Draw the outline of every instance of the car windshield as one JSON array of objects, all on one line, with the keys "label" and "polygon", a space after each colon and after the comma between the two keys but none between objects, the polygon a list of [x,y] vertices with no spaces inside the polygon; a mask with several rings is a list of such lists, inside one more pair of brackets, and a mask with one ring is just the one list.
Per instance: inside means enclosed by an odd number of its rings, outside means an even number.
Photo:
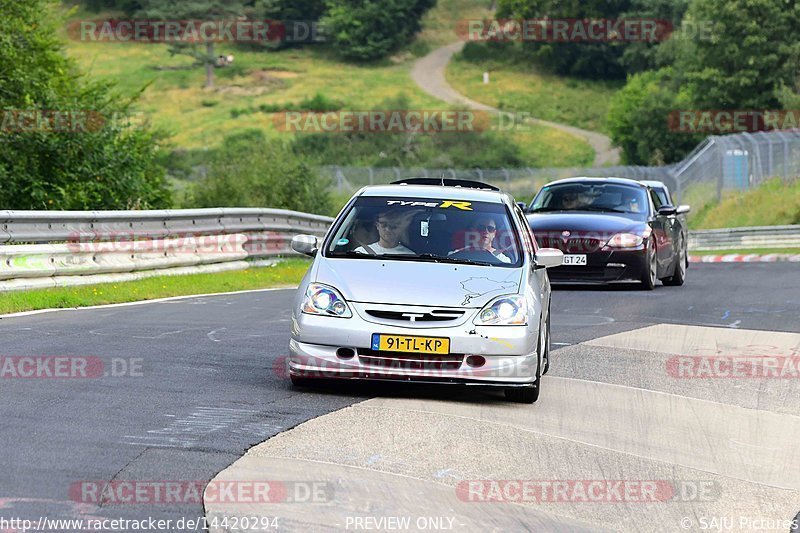
[{"label": "car windshield", "polygon": [[518,267],[521,263],[519,238],[504,203],[497,203],[421,198],[393,197],[362,197],[358,198],[343,216],[340,223],[326,244],[325,255],[329,257],[344,257],[360,259],[383,259],[470,264],[506,267]]},{"label": "car windshield", "polygon": [[646,189],[621,184],[573,182],[546,186],[539,191],[531,205],[530,212],[557,211],[601,211],[643,214],[647,213],[647,201]]}]

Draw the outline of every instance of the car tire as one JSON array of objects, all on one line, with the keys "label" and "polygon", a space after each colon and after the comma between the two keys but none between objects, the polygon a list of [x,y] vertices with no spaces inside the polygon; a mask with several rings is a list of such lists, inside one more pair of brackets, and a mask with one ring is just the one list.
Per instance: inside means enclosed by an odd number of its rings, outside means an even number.
[{"label": "car tire", "polygon": [[645,290],[653,290],[655,287],[657,276],[657,257],[654,240],[649,240],[647,243],[647,251],[645,257],[645,264],[640,278],[641,284],[641,288]]},{"label": "car tire", "polygon": [[293,386],[298,387],[307,387],[311,386],[311,378],[305,378],[293,375],[289,376]]},{"label": "car tire", "polygon": [[536,384],[530,386],[510,388],[505,388],[505,396],[508,401],[516,403],[533,404],[538,400],[540,387],[539,386],[539,380],[537,380]]},{"label": "car tire", "polygon": [[[537,374],[536,381],[530,385],[519,387],[509,387],[504,389],[504,394],[506,399],[511,402],[518,403],[533,404],[538,400],[539,396],[542,372],[541,362],[537,362]],[[537,354],[541,356],[542,345],[541,336],[537,344]]]},{"label": "car tire", "polygon": [[684,284],[686,276],[686,250],[685,246],[682,242],[678,250],[678,256],[675,262],[675,271],[673,276],[666,278],[662,280],[663,284],[669,286],[681,286]]},{"label": "car tire", "polygon": [[548,373],[550,366],[550,316],[548,310],[548,316],[546,321],[545,330],[544,355],[543,353],[544,365],[542,375],[546,375]]}]

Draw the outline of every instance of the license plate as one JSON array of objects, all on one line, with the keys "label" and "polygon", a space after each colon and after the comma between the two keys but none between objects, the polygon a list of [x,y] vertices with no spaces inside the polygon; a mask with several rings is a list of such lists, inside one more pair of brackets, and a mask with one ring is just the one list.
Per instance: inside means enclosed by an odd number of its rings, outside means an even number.
[{"label": "license plate", "polygon": [[563,265],[583,266],[587,266],[587,255],[582,254],[580,255],[565,255],[564,258]]},{"label": "license plate", "polygon": [[371,346],[373,350],[432,354],[449,354],[449,338],[395,335],[381,334],[373,334]]}]

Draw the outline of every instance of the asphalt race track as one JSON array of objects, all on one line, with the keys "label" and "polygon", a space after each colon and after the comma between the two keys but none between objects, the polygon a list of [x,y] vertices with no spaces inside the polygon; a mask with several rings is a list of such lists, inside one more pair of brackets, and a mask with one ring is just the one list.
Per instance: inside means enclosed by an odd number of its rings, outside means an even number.
[{"label": "asphalt race track", "polygon": [[[632,286],[594,287],[557,286],[553,295],[553,361],[537,405],[508,404],[495,392],[421,386],[330,385],[314,390],[294,390],[281,369],[288,342],[291,290],[262,291],[82,310],[66,310],[0,319],[0,357],[70,356],[102,359],[102,372],[88,378],[0,378],[0,441],[5,467],[0,473],[0,518],[199,518],[205,514],[201,501],[139,503],[93,502],[77,489],[93,481],[198,481],[226,479],[336,480],[335,501],[322,505],[286,504],[248,510],[280,518],[280,530],[369,529],[349,516],[455,518],[440,524],[455,531],[527,529],[696,530],[705,518],[737,517],[734,530],[753,530],[755,522],[737,522],[741,516],[791,521],[800,508],[800,379],[675,379],[668,362],[695,347],[720,356],[737,347],[749,346],[748,355],[798,356],[800,348],[800,268],[792,263],[692,264],[684,288],[659,287],[649,293]],[[664,480],[683,487],[707,482],[712,492],[704,501],[600,504],[579,502],[473,503],[457,496],[462,481],[489,480]],[[218,510],[207,506],[206,512],[248,513],[247,506]]]}]

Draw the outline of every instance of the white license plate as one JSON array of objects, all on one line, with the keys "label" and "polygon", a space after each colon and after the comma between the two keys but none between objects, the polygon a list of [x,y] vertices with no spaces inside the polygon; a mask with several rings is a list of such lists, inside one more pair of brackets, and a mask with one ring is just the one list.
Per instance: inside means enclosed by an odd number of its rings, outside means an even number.
[{"label": "white license plate", "polygon": [[580,255],[565,255],[564,258],[563,265],[582,266],[587,266],[587,255],[582,254]]}]

